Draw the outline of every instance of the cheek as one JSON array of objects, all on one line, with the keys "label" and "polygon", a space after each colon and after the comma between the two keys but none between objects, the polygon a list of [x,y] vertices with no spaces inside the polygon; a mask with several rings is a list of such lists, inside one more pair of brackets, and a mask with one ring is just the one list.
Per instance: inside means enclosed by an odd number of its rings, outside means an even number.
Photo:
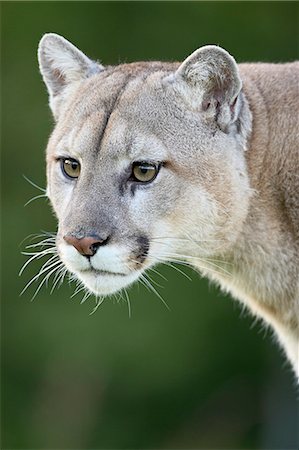
[{"label": "cheek", "polygon": [[73,187],[72,183],[66,183],[59,179],[56,173],[52,173],[50,179],[49,179],[47,188],[48,196],[50,200],[56,215],[59,218],[65,216],[65,212],[72,199]]},{"label": "cheek", "polygon": [[175,235],[193,237],[197,236],[201,240],[208,239],[217,232],[219,225],[218,207],[213,197],[202,188],[198,186],[189,186],[184,189],[180,196],[173,204],[172,210],[167,219],[167,222],[171,225]]},{"label": "cheek", "polygon": [[156,221],[171,215],[176,204],[180,197],[183,190],[183,186],[180,182],[180,180],[174,180],[173,176],[169,176],[165,175],[162,180],[157,182],[153,186],[149,185],[145,188],[137,189],[130,205],[130,209],[134,222],[138,217],[138,223],[147,223],[148,225],[154,225]]},{"label": "cheek", "polygon": [[173,203],[170,212],[162,218],[155,221],[153,225],[153,231],[151,245],[150,257],[153,261],[180,259],[180,254],[184,260],[184,255],[197,256],[195,255],[208,256],[214,254],[219,245],[221,239],[221,228],[218,215],[217,204],[210,195],[198,187],[187,187]]}]

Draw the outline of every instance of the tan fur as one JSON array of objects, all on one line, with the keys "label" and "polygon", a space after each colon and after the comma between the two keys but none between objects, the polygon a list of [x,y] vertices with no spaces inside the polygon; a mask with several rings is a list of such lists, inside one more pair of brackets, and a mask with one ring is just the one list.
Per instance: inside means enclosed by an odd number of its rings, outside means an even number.
[{"label": "tan fur", "polygon": [[[61,37],[49,33],[42,39],[39,49],[40,68],[49,91],[51,107],[57,123],[47,148],[48,176],[48,195],[58,218],[57,249],[66,267],[80,279],[87,288],[99,295],[111,294],[137,280],[148,267],[163,261],[186,261],[214,280],[272,326],[292,365],[298,374],[299,310],[299,189],[298,106],[299,64],[237,64],[225,50],[212,46],[201,47],[182,63],[135,63],[106,68],[92,61]],[[136,161],[164,162],[156,178],[150,185],[140,186],[130,180],[131,166]],[[96,234],[108,243],[88,259],[64,241],[64,236],[70,234],[79,238]],[[56,158],[71,157],[82,163],[80,177],[75,181],[66,180]]]}]

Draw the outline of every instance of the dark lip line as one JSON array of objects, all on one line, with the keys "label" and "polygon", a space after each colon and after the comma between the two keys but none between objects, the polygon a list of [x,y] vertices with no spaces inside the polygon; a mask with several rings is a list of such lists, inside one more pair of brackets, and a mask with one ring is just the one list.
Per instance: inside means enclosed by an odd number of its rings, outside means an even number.
[{"label": "dark lip line", "polygon": [[123,277],[127,275],[127,274],[116,272],[107,271],[95,269],[96,268],[91,267],[90,269],[84,270],[81,272],[92,272],[101,275],[106,275],[110,276],[112,275],[119,276],[123,276]]}]

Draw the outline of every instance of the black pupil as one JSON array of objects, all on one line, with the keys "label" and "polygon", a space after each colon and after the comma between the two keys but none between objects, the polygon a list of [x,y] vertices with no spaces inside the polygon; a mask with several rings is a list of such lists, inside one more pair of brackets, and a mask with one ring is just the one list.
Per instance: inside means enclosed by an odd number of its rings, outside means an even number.
[{"label": "black pupil", "polygon": [[72,170],[76,171],[77,167],[78,167],[78,163],[74,161],[72,161],[71,164]]},{"label": "black pupil", "polygon": [[146,174],[149,169],[149,167],[144,166],[140,166],[140,171],[144,174]]}]

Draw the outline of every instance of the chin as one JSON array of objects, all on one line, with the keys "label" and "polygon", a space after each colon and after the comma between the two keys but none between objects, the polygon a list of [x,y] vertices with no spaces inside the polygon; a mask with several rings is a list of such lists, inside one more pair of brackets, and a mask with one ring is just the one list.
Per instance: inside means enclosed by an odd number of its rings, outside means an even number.
[{"label": "chin", "polygon": [[116,293],[122,289],[127,287],[133,283],[139,278],[141,271],[135,271],[131,273],[127,274],[122,274],[110,272],[93,270],[85,270],[83,271],[76,271],[74,274],[84,285],[87,289],[96,295],[108,295]]}]

